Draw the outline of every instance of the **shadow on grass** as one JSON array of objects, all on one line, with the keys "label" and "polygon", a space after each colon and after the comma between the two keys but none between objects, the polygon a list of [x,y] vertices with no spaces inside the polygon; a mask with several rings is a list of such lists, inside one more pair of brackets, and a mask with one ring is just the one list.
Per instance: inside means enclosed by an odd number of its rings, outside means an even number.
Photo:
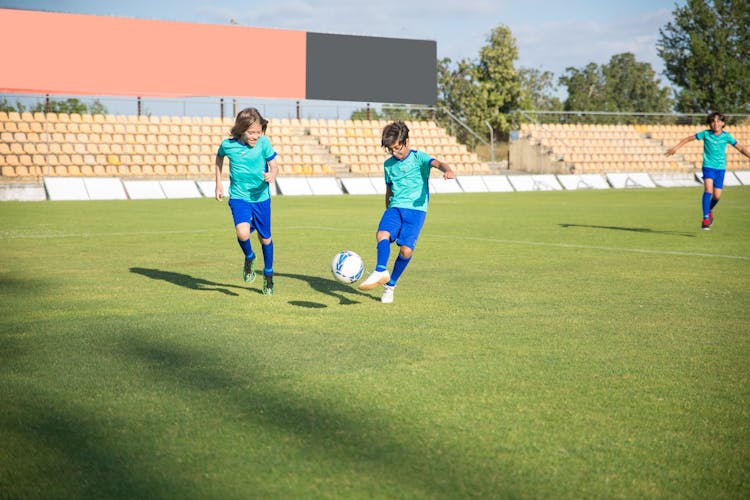
[{"label": "shadow on grass", "polygon": [[623,231],[653,234],[659,234],[688,237],[695,237],[695,234],[677,231],[665,231],[655,230],[648,228],[613,226],[595,225],[571,224],[561,223],[559,227],[568,228],[572,227],[579,228],[585,228],[602,229]]},{"label": "shadow on grass", "polygon": [[[350,286],[342,284],[334,279],[328,279],[317,276],[302,275],[298,274],[276,273],[275,276],[280,277],[296,279],[307,283],[315,291],[338,299],[340,305],[345,305],[358,304],[359,302],[347,296],[347,294],[351,294],[357,297],[380,301],[379,299],[368,294],[360,292],[354,285]],[[322,308],[327,306],[318,303],[305,301],[292,301],[289,303],[300,307],[315,308]]]},{"label": "shadow on grass", "polygon": [[[437,442],[430,444],[419,424],[410,426],[402,416],[367,404],[338,407],[333,392],[324,397],[312,395],[300,387],[295,390],[294,378],[284,366],[268,367],[260,352],[257,360],[251,355],[244,363],[247,368],[243,374],[221,368],[228,364],[222,357],[182,345],[159,343],[147,338],[131,338],[128,346],[116,355],[140,367],[142,375],[167,391],[212,407],[218,412],[244,419],[249,423],[247,440],[277,436],[283,436],[268,451],[270,461],[288,446],[305,448],[307,457],[297,464],[293,461],[278,465],[290,475],[316,461],[341,464],[329,472],[332,476],[324,479],[331,484],[347,481],[347,474],[371,476],[372,480],[366,491],[379,482],[407,497],[417,495],[429,498],[450,497],[462,491],[486,497],[491,494],[513,498],[519,493],[505,487],[497,491],[498,481],[503,475],[500,461],[479,464],[449,451]],[[254,459],[262,464],[264,460],[261,454]],[[267,493],[261,490],[253,492],[262,497]],[[269,484],[270,491],[274,491],[274,485]]]},{"label": "shadow on grass", "polygon": [[259,290],[235,285],[218,283],[195,277],[186,274],[155,269],[132,267],[129,272],[142,275],[155,280],[161,280],[193,290],[206,291],[214,291],[233,296],[239,296],[237,292],[230,290],[230,288],[238,289],[244,291],[254,291],[261,293]]},{"label": "shadow on grass", "polygon": [[133,422],[110,415],[106,420],[92,414],[90,409],[85,408],[68,399],[56,401],[59,396],[56,392],[44,393],[24,387],[23,397],[8,397],[3,403],[6,414],[12,417],[0,422],[5,448],[12,455],[15,450],[22,450],[6,472],[7,476],[0,475],[0,498],[158,498],[165,491],[181,491],[186,494],[185,486],[165,479],[141,464],[142,460],[113,436],[133,431]]},{"label": "shadow on grass", "polygon": [[[373,399],[338,395],[335,388],[307,391],[304,373],[268,363],[262,350],[243,352],[242,368],[233,365],[237,360],[208,349],[180,344],[142,332],[123,330],[102,362],[110,363],[112,380],[95,384],[97,395],[78,395],[80,402],[56,390],[32,390],[18,382],[13,397],[5,399],[0,428],[10,457],[19,454],[10,471],[0,472],[0,482],[9,498],[201,498],[211,491],[217,497],[236,488],[251,488],[245,493],[256,498],[279,498],[279,477],[314,476],[315,464],[329,464],[321,468],[318,489],[311,496],[337,496],[333,488],[348,488],[359,476],[369,479],[361,488],[353,487],[354,495],[379,489],[383,496],[445,498],[466,496],[512,498],[519,495],[512,484],[501,484],[507,463],[500,459],[481,464],[436,438],[426,421],[412,421],[396,407],[379,408]],[[211,477],[218,468],[225,484],[211,484]],[[243,449],[242,443],[264,442],[264,447]],[[303,478],[286,491],[304,491]],[[210,457],[210,461],[202,466],[201,457]],[[192,437],[185,440],[177,437],[183,433]],[[226,428],[215,427],[218,422],[226,423]],[[72,380],[84,374],[74,372]]]}]

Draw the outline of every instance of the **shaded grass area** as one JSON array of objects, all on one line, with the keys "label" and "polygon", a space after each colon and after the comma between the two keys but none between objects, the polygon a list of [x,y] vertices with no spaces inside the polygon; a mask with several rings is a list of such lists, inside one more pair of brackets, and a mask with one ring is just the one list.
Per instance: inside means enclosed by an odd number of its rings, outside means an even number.
[{"label": "shaded grass area", "polygon": [[699,231],[698,192],[694,189],[456,195],[435,196],[415,257],[397,287],[395,304],[381,305],[378,292],[362,292],[334,281],[328,268],[332,254],[344,248],[355,250],[374,266],[374,233],[383,205],[382,197],[275,197],[276,295],[267,297],[241,280],[241,260],[227,207],[212,200],[10,203],[0,204],[0,402],[0,491],[12,498],[238,498],[257,497],[420,498],[743,497],[750,488],[750,343],[747,326],[750,322],[750,189],[734,188],[725,193],[712,232]]}]

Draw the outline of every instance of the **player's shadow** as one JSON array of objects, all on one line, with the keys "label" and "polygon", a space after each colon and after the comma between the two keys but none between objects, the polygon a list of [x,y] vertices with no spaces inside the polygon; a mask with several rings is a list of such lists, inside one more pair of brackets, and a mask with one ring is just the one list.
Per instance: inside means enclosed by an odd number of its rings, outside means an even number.
[{"label": "player's shadow", "polygon": [[[358,290],[353,286],[348,286],[338,282],[334,279],[328,279],[316,276],[282,273],[275,273],[275,276],[295,279],[306,282],[312,289],[320,293],[325,294],[338,299],[341,305],[359,304],[359,302],[347,296],[352,294],[359,297],[374,300],[380,300],[370,295],[363,293]],[[327,306],[319,303],[304,301],[292,301],[289,303],[300,307],[315,308],[322,308]]]},{"label": "player's shadow", "polygon": [[230,290],[230,288],[238,289],[244,291],[251,291],[254,289],[228,284],[218,283],[195,277],[186,274],[162,270],[136,267],[132,267],[129,272],[142,275],[155,280],[160,280],[164,281],[193,290],[206,291],[214,291],[233,296],[240,296],[237,292]]},{"label": "player's shadow", "polygon": [[653,234],[659,234],[679,236],[690,237],[695,237],[695,234],[677,231],[667,231],[655,230],[648,228],[614,226],[595,225],[575,224],[560,223],[560,227],[566,228],[573,227],[585,228],[602,229],[623,231]]}]

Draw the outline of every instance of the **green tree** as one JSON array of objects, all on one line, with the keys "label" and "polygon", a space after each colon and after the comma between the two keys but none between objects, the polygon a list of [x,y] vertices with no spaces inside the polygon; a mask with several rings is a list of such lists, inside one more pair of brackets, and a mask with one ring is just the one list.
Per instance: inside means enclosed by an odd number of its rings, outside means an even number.
[{"label": "green tree", "polygon": [[[475,63],[467,59],[462,60],[454,65],[450,59],[444,59],[438,62],[438,119],[450,123],[446,115],[449,113],[479,135],[485,135],[488,121],[496,137],[508,136],[511,125],[509,114],[516,106],[521,92],[519,75],[513,64],[518,56],[516,42],[507,26],[499,26],[490,33],[487,40],[488,44],[480,49],[479,60]],[[451,127],[453,132],[461,142],[473,146],[476,142],[476,138],[462,127]]]},{"label": "green tree", "polygon": [[84,114],[107,114],[107,108],[97,99],[88,104],[77,98],[69,98],[64,100],[51,99],[47,102],[43,101],[38,102],[30,108],[29,112],[44,112],[65,113],[69,114],[73,113]]},{"label": "green tree", "polygon": [[[604,98],[604,107],[608,111],[642,113],[670,113],[675,103],[671,96],[672,92],[669,87],[659,87],[660,81],[656,78],[656,74],[649,63],[636,61],[634,54],[630,53],[623,53],[612,56],[609,63],[601,69],[605,80]],[[643,119],[630,117],[631,121],[640,121]]]},{"label": "green tree", "polygon": [[657,44],[658,55],[665,61],[665,74],[670,81],[681,89],[677,93],[677,110],[685,113],[706,112],[715,110],[727,113],[747,113],[750,109],[750,13],[750,3],[746,0],[687,0],[683,7],[677,7],[673,12],[674,19],[660,30],[660,38]]},{"label": "green tree", "polygon": [[378,120],[381,118],[379,112],[373,107],[366,107],[355,110],[351,114],[350,119],[353,120],[368,120],[366,119]]},{"label": "green tree", "polygon": [[0,102],[0,111],[8,113],[9,112],[18,112],[20,113],[25,111],[25,106],[17,100],[14,107],[4,96]]},{"label": "green tree", "polygon": [[542,122],[557,121],[559,119],[552,115],[541,114],[537,115],[532,111],[561,111],[563,108],[563,104],[559,97],[554,96],[556,89],[553,72],[547,71],[541,72],[541,70],[532,68],[519,68],[520,88],[520,95],[518,103],[518,109],[529,111],[526,115],[536,119]]},{"label": "green tree", "polygon": [[564,103],[564,109],[567,111],[602,111],[604,106],[605,82],[605,78],[601,69],[597,64],[592,62],[582,69],[578,69],[573,67],[566,67],[564,75],[559,78],[559,83],[567,88],[567,97]]},{"label": "green tree", "polygon": [[627,115],[631,113],[670,113],[674,104],[669,87],[661,87],[654,70],[649,63],[637,62],[633,53],[623,53],[612,56],[609,63],[600,67],[594,63],[589,63],[584,69],[566,68],[566,74],[558,81],[568,89],[568,96],[565,102],[565,111],[599,111],[623,114],[613,117],[582,117],[585,121],[632,123],[644,121],[645,117]]},{"label": "green tree", "polygon": [[437,115],[438,121],[448,128],[457,137],[460,142],[473,145],[476,141],[464,128],[455,126],[454,118],[471,126],[478,123],[481,125],[481,121],[486,111],[480,98],[480,89],[475,77],[474,65],[468,60],[464,59],[453,65],[449,57],[438,62],[438,111]]},{"label": "green tree", "polygon": [[369,110],[369,119],[376,120],[386,120],[390,121],[399,120],[428,120],[433,119],[433,112],[428,108],[423,108],[419,107],[415,108],[409,105],[391,104],[384,104],[379,111],[373,107],[367,108],[361,108],[352,112],[351,119],[356,120],[363,120],[368,119],[368,108]]},{"label": "green tree", "polygon": [[[496,133],[506,136],[510,130],[509,113],[517,106],[521,93],[521,89],[519,73],[514,66],[514,62],[518,57],[516,42],[509,27],[501,25],[493,29],[488,39],[488,44],[481,48],[479,60],[476,70],[476,79],[479,84],[481,101],[486,111],[485,120],[489,121]],[[479,123],[472,123],[474,130],[483,130]]]}]

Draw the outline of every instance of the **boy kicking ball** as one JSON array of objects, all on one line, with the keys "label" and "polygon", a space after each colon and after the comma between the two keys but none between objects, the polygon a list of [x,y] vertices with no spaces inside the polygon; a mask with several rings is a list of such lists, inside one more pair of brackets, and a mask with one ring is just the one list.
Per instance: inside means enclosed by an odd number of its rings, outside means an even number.
[{"label": "boy kicking ball", "polygon": [[[381,144],[391,156],[384,163],[384,171],[386,187],[385,200],[386,208],[382,216],[376,233],[377,249],[377,265],[368,278],[359,285],[359,290],[370,290],[380,285],[384,287],[381,302],[392,303],[397,282],[410,261],[419,235],[426,219],[429,199],[428,182],[431,168],[436,168],[442,172],[444,179],[455,179],[455,173],[447,164],[430,156],[426,152],[409,148],[409,129],[403,121],[396,121],[385,126],[382,133]],[[388,273],[387,266],[390,255],[390,246],[393,241],[399,246],[399,253],[393,265],[392,273]]]}]

